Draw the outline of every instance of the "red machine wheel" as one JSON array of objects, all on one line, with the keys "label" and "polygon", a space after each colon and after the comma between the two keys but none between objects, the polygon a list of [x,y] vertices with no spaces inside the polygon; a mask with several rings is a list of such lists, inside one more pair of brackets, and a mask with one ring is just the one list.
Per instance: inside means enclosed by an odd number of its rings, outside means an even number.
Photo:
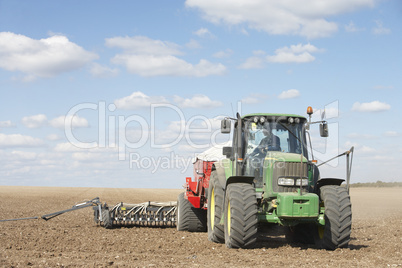
[{"label": "red machine wheel", "polygon": [[179,194],[177,204],[177,218],[176,225],[178,231],[201,232],[205,232],[207,228],[206,221],[206,211],[198,208],[194,208],[192,205],[184,196],[185,192]]}]

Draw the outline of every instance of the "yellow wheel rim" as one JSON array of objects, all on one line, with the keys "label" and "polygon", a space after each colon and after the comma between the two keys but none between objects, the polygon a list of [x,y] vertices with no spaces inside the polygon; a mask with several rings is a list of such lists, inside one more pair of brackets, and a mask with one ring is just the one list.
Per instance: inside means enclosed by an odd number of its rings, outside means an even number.
[{"label": "yellow wheel rim", "polygon": [[212,188],[212,191],[210,199],[210,206],[209,211],[210,209],[210,218],[211,228],[213,231],[214,226],[215,212],[215,207],[214,192],[214,188]]},{"label": "yellow wheel rim", "polygon": [[227,216],[227,223],[228,235],[230,235],[231,225],[231,218],[230,201],[228,201]]}]

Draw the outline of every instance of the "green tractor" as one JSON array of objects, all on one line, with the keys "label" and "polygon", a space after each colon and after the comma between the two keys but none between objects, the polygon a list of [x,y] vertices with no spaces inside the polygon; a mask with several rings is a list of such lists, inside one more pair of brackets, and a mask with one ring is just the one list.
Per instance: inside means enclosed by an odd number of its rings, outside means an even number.
[{"label": "green tractor", "polygon": [[307,144],[311,145],[309,129],[312,124],[319,123],[321,137],[328,137],[328,126],[327,121],[311,122],[312,108],[308,108],[309,119],[298,115],[288,114],[251,114],[241,117],[238,113],[236,118],[224,118],[221,123],[221,133],[230,133],[234,124],[232,146],[223,148],[224,159],[214,162],[209,180],[209,186],[206,192],[207,220],[208,239],[213,242],[224,243],[230,248],[249,248],[255,246],[259,227],[263,225],[278,224],[287,227],[287,238],[296,242],[315,243],[317,247],[331,250],[347,247],[350,240],[352,219],[351,204],[349,194],[350,164],[351,160],[349,154],[353,153],[353,149],[338,156],[347,155],[347,178],[346,185],[340,185],[346,180],[334,178],[321,178],[317,163],[308,151]]}]

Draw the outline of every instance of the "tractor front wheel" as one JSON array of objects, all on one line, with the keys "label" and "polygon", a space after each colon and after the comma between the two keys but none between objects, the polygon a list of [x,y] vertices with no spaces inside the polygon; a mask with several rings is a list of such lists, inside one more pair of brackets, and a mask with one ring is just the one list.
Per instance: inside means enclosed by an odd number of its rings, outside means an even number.
[{"label": "tractor front wheel", "polygon": [[228,248],[249,248],[253,247],[257,239],[258,218],[257,217],[257,201],[254,187],[252,185],[245,183],[235,183],[227,185],[225,200],[225,217],[224,221],[225,231],[225,243]]},{"label": "tractor front wheel", "polygon": [[317,230],[315,234],[316,245],[320,248],[331,250],[335,250],[337,248],[343,248],[347,247],[350,240],[352,220],[352,215],[350,198],[347,189],[341,186],[328,185],[320,188],[321,194],[320,196],[325,208],[324,217],[326,225],[317,227]]}]

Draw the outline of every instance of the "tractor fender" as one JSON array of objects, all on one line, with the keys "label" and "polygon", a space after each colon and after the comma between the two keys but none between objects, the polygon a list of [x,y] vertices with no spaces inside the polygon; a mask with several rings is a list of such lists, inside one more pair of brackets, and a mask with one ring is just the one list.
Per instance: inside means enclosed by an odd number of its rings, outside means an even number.
[{"label": "tractor fender", "polygon": [[253,184],[254,178],[253,176],[232,176],[228,178],[226,182],[226,186],[233,183],[244,183]]},{"label": "tractor fender", "polygon": [[334,185],[339,186],[346,180],[339,178],[321,178],[316,182],[315,189],[315,193],[320,194],[320,188],[327,185]]},{"label": "tractor fender", "polygon": [[218,177],[219,182],[223,189],[226,189],[227,185],[231,184],[232,183],[245,183],[252,184],[254,179],[254,177],[250,176],[231,176],[226,179],[226,176],[225,171],[223,167],[219,165],[215,165],[212,167],[216,170]]}]

